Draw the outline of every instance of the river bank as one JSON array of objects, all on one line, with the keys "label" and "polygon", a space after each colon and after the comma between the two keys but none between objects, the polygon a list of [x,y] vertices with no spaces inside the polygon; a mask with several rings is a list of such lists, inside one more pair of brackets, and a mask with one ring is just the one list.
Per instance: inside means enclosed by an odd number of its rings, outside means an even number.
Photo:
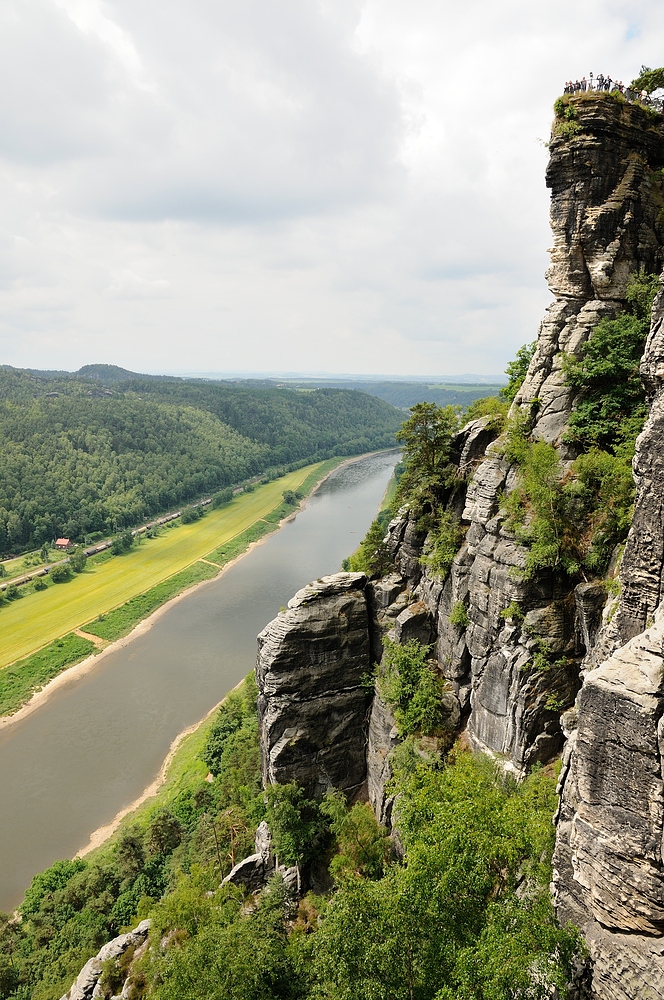
[{"label": "river bank", "polygon": [[[178,734],[172,743],[157,776],[133,802],[119,811],[109,823],[100,827],[91,834],[88,844],[76,853],[75,857],[82,858],[102,846],[119,828],[126,819],[153,800],[152,806],[157,806],[159,793],[169,778],[169,770],[177,754],[187,739],[194,736],[218,711],[232,693],[240,689],[246,681],[242,680],[216,705],[201,719]],[[280,522],[280,528],[296,517],[298,512],[304,508],[309,499],[334,470],[380,453],[373,452],[341,462],[323,476],[306,497],[301,500],[298,508]],[[396,484],[393,476],[387,483],[381,502],[381,510],[388,504],[395,492]],[[228,569],[236,562],[243,558],[252,548],[265,542],[269,536],[265,536],[253,544],[224,569]],[[165,605],[155,615],[169,607]],[[134,632],[125,638],[130,639]]]},{"label": "river bank", "polygon": [[[21,721],[43,706],[56,692],[84,677],[110,655],[123,648],[147,632],[166,613],[178,602],[195,591],[217,580],[256,547],[264,542],[298,514],[329,476],[336,470],[380,453],[374,452],[339,460],[330,467],[331,460],[320,465],[321,474],[295,508],[276,523],[274,529],[270,530],[254,541],[249,542],[240,552],[219,568],[218,572],[208,578],[184,588],[135,625],[129,633],[101,646],[96,634],[78,628],[75,633],[91,640],[97,647],[95,651],[78,662],[64,668],[51,680],[32,694],[28,701],[9,714],[0,716],[0,731]],[[218,565],[206,559],[198,559],[211,566]]]},{"label": "river bank", "polygon": [[[80,676],[62,678],[41,707],[0,730],[0,800],[11,823],[0,824],[0,910],[10,910],[19,903],[32,876],[60,858],[72,858],[93,841],[99,844],[120,812],[133,810],[128,822],[134,823],[139,799],[139,817],[166,802],[195,776],[201,790],[208,787],[192,754],[198,739],[204,740],[208,724],[200,722],[252,668],[256,657],[256,636],[293,594],[309,581],[337,570],[347,553],[354,550],[375,516],[398,455],[394,453],[352,458],[326,478],[294,519],[291,514],[282,526],[205,586],[188,591],[148,624],[95,657]],[[149,796],[178,735],[193,729],[191,737],[181,740],[157,799]]]}]

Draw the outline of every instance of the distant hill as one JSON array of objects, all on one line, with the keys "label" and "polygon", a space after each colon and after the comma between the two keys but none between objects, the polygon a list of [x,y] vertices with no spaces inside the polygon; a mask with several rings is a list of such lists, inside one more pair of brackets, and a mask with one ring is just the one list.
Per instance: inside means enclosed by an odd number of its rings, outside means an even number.
[{"label": "distant hill", "polygon": [[77,372],[73,373],[75,377],[86,379],[91,379],[102,382],[104,385],[109,386],[139,377],[157,377],[155,376],[142,376],[139,374],[114,365],[102,364],[90,364],[80,368]]},{"label": "distant hill", "polygon": [[64,379],[68,378],[98,381],[108,386],[135,378],[158,378],[162,376],[143,375],[114,365],[102,364],[91,364],[81,367],[77,372],[71,372],[64,370],[14,369],[9,366],[0,366],[15,371],[26,371],[37,377],[45,379]]},{"label": "distant hill", "polygon": [[319,381],[313,379],[305,381],[294,380],[281,383],[292,387],[309,388],[316,386],[343,387],[353,389],[373,395],[399,408],[406,410],[419,402],[431,402],[440,406],[455,405],[466,406],[477,399],[491,395],[497,395],[505,383],[490,384],[484,383],[462,383],[457,384],[398,381],[385,381],[369,382],[364,380],[348,381]]},{"label": "distant hill", "polygon": [[431,402],[441,406],[452,405],[466,406],[476,399],[489,395],[497,395],[505,381],[500,379],[490,382],[480,376],[466,375],[457,376],[456,382],[450,377],[443,376],[429,382],[420,378],[406,379],[372,379],[368,377],[308,377],[260,378],[248,376],[238,377],[194,377],[154,375],[137,373],[115,365],[91,364],[80,368],[77,372],[26,370],[37,377],[45,379],[68,379],[92,381],[109,388],[133,381],[139,381],[145,390],[145,380],[166,382],[171,386],[177,383],[231,385],[268,389],[275,388],[305,389],[332,388],[358,391],[377,397],[402,410],[407,410],[418,402]]}]

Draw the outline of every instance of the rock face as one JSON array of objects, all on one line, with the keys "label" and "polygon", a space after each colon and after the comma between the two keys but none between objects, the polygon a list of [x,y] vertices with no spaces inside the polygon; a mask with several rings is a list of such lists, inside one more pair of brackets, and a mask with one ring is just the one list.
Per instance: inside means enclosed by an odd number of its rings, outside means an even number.
[{"label": "rock face", "polygon": [[256,671],[259,693],[258,706],[264,777],[265,783],[286,783],[295,778],[312,796],[321,797],[329,787],[341,788],[350,798],[358,793],[366,778],[365,739],[366,718],[369,701],[366,688],[366,678],[372,667],[371,623],[366,576],[358,573],[341,573],[321,579],[298,592],[288,605],[288,609],[271,622],[258,637],[259,648]]},{"label": "rock face", "polygon": [[662,507],[662,497],[664,493],[664,423],[664,289],[654,302],[651,328],[641,366],[641,375],[649,396],[649,416],[643,431],[637,440],[636,454],[633,463],[637,494],[634,516],[621,567],[622,595],[610,627],[600,639],[601,652],[608,652],[643,630],[664,597],[664,513]]},{"label": "rock face", "polygon": [[376,691],[372,705],[369,725],[367,755],[368,797],[378,821],[383,826],[390,827],[394,798],[386,793],[386,786],[392,776],[390,764],[390,755],[399,742],[398,734],[393,714]]},{"label": "rock face", "polygon": [[664,996],[664,810],[663,751],[664,735],[664,613],[660,612],[654,626],[631,640],[585,679],[578,704],[578,728],[567,745],[560,785],[561,794],[554,865],[554,881],[559,918],[579,925],[588,943],[593,965],[593,995],[627,1000]]},{"label": "rock face", "polygon": [[235,865],[231,871],[222,881],[222,885],[231,884],[242,888],[247,892],[255,892],[263,888],[275,870],[275,860],[271,850],[271,835],[267,824],[264,820],[258,826],[255,839],[255,853],[245,858]]},{"label": "rock face", "polygon": [[553,234],[551,261],[546,277],[556,300],[549,308],[539,330],[536,353],[516,401],[522,404],[539,399],[536,432],[540,438],[562,446],[560,438],[568,419],[573,400],[572,391],[562,379],[562,352],[576,354],[602,316],[613,315],[624,302],[628,279],[633,272],[660,273],[664,264],[664,224],[661,216],[662,180],[660,169],[664,164],[664,135],[659,118],[654,121],[638,106],[618,103],[599,96],[594,99],[573,102],[580,131],[572,139],[559,134],[555,124],[550,145],[551,156],[547,172],[547,186],[552,190],[551,219]]},{"label": "rock face", "polygon": [[[102,973],[102,964],[106,961],[120,957],[131,947],[137,948],[145,944],[150,926],[150,920],[143,920],[133,931],[120,935],[103,946],[98,953],[86,963],[68,992],[60,1000],[90,1000],[94,997],[103,995],[98,990],[98,983]],[[121,997],[125,996],[124,988]]]},{"label": "rock face", "polygon": [[[564,743],[558,715],[573,703],[580,684],[580,667],[598,631],[605,594],[595,583],[574,588],[563,574],[545,571],[524,579],[525,550],[506,530],[498,499],[515,488],[517,473],[494,443],[486,446],[486,426],[467,425],[457,444],[466,475],[475,469],[465,490],[461,481],[454,501],[467,528],[466,539],[444,584],[429,577],[417,562],[424,540],[407,516],[391,525],[389,547],[400,570],[429,609],[437,637],[437,656],[443,672],[453,683],[462,706],[470,706],[468,733],[475,746],[504,756],[517,775],[557,754]],[[540,326],[535,355],[511,411],[525,419],[534,436],[555,445],[563,461],[571,457],[563,438],[574,400],[561,372],[563,353],[577,355],[601,318],[615,315],[624,305],[628,279],[632,273],[660,271],[664,262],[663,187],[664,131],[640,108],[598,96],[575,103],[579,133],[572,137],[552,133],[547,181],[552,193],[551,214],[553,245],[547,279],[555,298]],[[648,599],[637,580],[633,599],[626,595],[616,619],[622,641],[641,630],[659,600],[664,560],[664,526],[659,518],[658,527],[636,524],[634,544],[640,545],[640,573],[648,563]],[[664,486],[664,466],[660,457],[640,449],[636,467],[654,506]],[[653,329],[648,370],[653,391],[658,391],[664,372],[664,332],[661,325]],[[469,622],[465,629],[450,625],[450,612],[459,603],[466,605]],[[478,444],[487,450],[478,466]],[[655,406],[651,421],[663,418]],[[546,649],[546,664],[536,655]]]},{"label": "rock face", "polygon": [[622,591],[612,619],[600,630],[589,666],[577,709],[577,731],[571,735],[564,753],[554,864],[554,883],[558,916],[581,927],[591,955],[593,996],[621,1000],[664,996],[664,669],[664,606],[661,599],[664,550],[662,514],[664,434],[661,366],[664,294],[660,291],[653,308],[652,326],[641,368],[650,397],[650,416],[637,442],[637,453],[633,464],[637,488],[635,512],[620,571]]},{"label": "rock face", "polygon": [[[581,927],[589,949],[592,1000],[651,1000],[664,996],[664,515],[664,291],[660,292],[641,372],[650,397],[650,417],[638,442],[634,465],[638,501],[621,568],[622,596],[609,599],[601,581],[578,583],[552,569],[525,574],[527,551],[507,529],[499,498],[516,488],[519,472],[505,457],[487,419],[468,424],[453,443],[460,471],[447,508],[458,515],[466,536],[444,581],[435,577],[420,561],[427,535],[406,509],[391,523],[386,542],[397,572],[374,584],[358,574],[338,574],[305,588],[260,636],[257,672],[265,781],[297,780],[316,796],[332,785],[355,795],[364,783],[379,821],[390,825],[393,802],[386,792],[391,754],[398,741],[393,715],[376,693],[370,706],[361,679],[380,658],[381,629],[401,643],[414,638],[430,647],[449,686],[445,704],[450,720],[465,721],[470,743],[501,758],[517,775],[563,751],[554,877],[558,916]],[[660,272],[664,263],[664,126],[640,107],[590,95],[574,102],[576,132],[554,125],[547,181],[552,193],[553,246],[547,280],[555,298],[540,326],[535,356],[511,410],[534,436],[557,447],[563,470],[573,455],[563,438],[575,398],[563,379],[562,355],[578,355],[598,322],[621,311],[630,274]]]}]

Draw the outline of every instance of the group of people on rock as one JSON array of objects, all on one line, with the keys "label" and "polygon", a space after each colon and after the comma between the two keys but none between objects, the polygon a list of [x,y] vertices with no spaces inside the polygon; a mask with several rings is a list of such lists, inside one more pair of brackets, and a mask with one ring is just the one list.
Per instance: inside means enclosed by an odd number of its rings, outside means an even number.
[{"label": "group of people on rock", "polygon": [[564,88],[564,94],[576,94],[590,91],[619,92],[629,101],[639,101],[643,103],[654,104],[659,103],[651,101],[648,92],[636,90],[624,85],[622,81],[615,81],[609,76],[605,77],[602,73],[594,77],[591,71],[588,79],[584,76],[579,80],[566,82]]},{"label": "group of people on rock", "polygon": [[585,76],[580,80],[572,81],[567,81],[564,88],[564,94],[570,94],[589,91],[606,91],[617,90],[624,94],[625,89],[624,84],[620,81],[615,81],[610,77],[605,77],[600,73],[594,79],[592,71],[587,80]]}]

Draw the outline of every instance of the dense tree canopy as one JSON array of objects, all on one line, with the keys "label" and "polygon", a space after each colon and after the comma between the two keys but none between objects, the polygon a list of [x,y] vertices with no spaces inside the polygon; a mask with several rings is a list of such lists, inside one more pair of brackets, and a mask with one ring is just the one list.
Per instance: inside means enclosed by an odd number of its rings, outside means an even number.
[{"label": "dense tree canopy", "polygon": [[91,533],[116,531],[205,492],[214,492],[271,468],[391,446],[400,420],[398,412],[382,401],[359,392],[330,389],[306,392],[170,379],[137,379],[109,389],[81,378],[40,378],[28,373],[0,367],[0,553],[38,545],[61,534],[76,539]]}]

